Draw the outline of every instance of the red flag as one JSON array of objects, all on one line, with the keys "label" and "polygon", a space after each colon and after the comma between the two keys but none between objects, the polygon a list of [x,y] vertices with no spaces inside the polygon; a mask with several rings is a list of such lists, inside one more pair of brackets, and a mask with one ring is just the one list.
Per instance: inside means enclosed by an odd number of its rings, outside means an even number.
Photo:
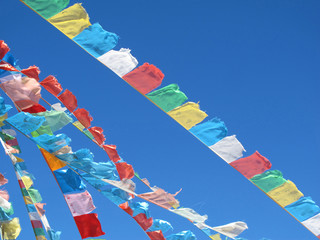
[{"label": "red flag", "polygon": [[0,65],[0,69],[7,71],[12,71],[19,72],[17,69],[10,64],[2,60],[1,59]]},{"label": "red flag", "polygon": [[46,111],[46,107],[45,109],[42,105],[35,103],[36,104],[31,107],[24,109],[23,108],[23,112],[34,113],[44,112]]},{"label": "red flag", "polygon": [[46,90],[55,96],[57,96],[63,89],[61,85],[58,81],[54,76],[50,75],[42,81],[40,83]]},{"label": "red flag", "polygon": [[127,74],[123,76],[123,79],[143,94],[147,94],[148,93],[154,89],[160,86],[165,75],[161,72],[162,71],[153,65],[148,63],[144,63],[143,65],[135,69]]},{"label": "red flag", "polygon": [[4,58],[4,56],[5,56],[7,52],[9,52],[10,49],[6,43],[2,40],[0,40],[0,59]]},{"label": "red flag", "polygon": [[74,217],[75,221],[81,235],[82,239],[84,239],[90,237],[97,237],[105,234],[102,230],[101,225],[96,213],[89,213],[91,214],[86,214]]},{"label": "red flag", "polygon": [[8,181],[4,176],[4,174],[3,176],[0,172],[0,186],[5,184],[9,182]]},{"label": "red flag", "polygon": [[250,156],[236,160],[230,163],[231,167],[232,166],[247,178],[249,179],[258,174],[260,174],[267,170],[271,168],[271,164],[269,160],[261,155],[257,150],[255,153]]},{"label": "red flag", "polygon": [[38,82],[39,80],[40,69],[36,66],[30,66],[29,68],[21,70],[21,74],[22,73],[27,76],[31,78],[33,78],[37,80]]},{"label": "red flag", "polygon": [[133,211],[130,207],[128,203],[129,202],[127,202],[120,204],[119,207],[130,215],[132,216],[133,215]]},{"label": "red flag", "polygon": [[115,163],[117,170],[119,174],[119,176],[121,180],[124,179],[130,179],[134,177],[134,171],[132,165],[129,164],[125,162],[117,162],[119,163]]},{"label": "red flag", "polygon": [[37,220],[31,220],[32,227],[35,228],[42,228],[42,224],[41,221]]},{"label": "red flag", "polygon": [[121,159],[117,152],[116,147],[116,145],[103,145],[104,150],[105,150],[109,157],[111,161],[116,162],[120,160]]},{"label": "red flag", "polygon": [[72,94],[72,92],[67,89],[57,98],[65,105],[65,107],[71,112],[72,112],[76,109],[77,105],[77,101],[76,97]]},{"label": "red flag", "polygon": [[153,219],[151,218],[147,219],[147,216],[143,213],[141,213],[139,214],[134,217],[133,217],[136,221],[143,229],[145,231],[151,227],[153,223]]},{"label": "red flag", "polygon": [[162,231],[160,230],[156,231],[150,232],[146,232],[151,240],[165,240],[165,236],[164,238]]},{"label": "red flag", "polygon": [[91,126],[91,122],[93,119],[89,114],[89,113],[86,109],[80,108],[77,109],[77,110],[73,112],[73,113],[78,120],[85,128],[89,128]]},{"label": "red flag", "polygon": [[103,144],[106,139],[104,135],[103,134],[103,129],[100,127],[92,127],[88,129],[95,139],[99,145]]}]

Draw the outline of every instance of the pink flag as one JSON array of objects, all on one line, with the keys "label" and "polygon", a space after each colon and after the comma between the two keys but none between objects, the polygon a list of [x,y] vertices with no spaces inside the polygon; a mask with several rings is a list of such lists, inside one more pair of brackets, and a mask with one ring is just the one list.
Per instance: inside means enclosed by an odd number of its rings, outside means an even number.
[{"label": "pink flag", "polygon": [[88,191],[84,191],[86,192],[71,194],[67,194],[66,193],[65,198],[69,206],[73,216],[77,216],[90,213],[91,212],[95,209],[92,198]]},{"label": "pink flag", "polygon": [[166,192],[162,189],[161,188],[157,188],[157,190],[153,192],[143,193],[145,194],[139,194],[138,197],[140,197],[154,203],[155,204],[167,209],[171,208],[172,207],[177,207],[179,206],[179,202],[175,197],[181,190],[175,194],[174,195]]},{"label": "pink flag", "polygon": [[31,78],[33,78],[37,80],[38,82],[39,80],[40,69],[36,66],[30,66],[29,68],[21,70],[21,74],[22,73],[27,76]]},{"label": "pink flag", "polygon": [[8,183],[8,181],[0,172],[0,186],[4,185],[4,184]]},{"label": "pink flag", "polygon": [[0,190],[0,197],[1,197],[6,200],[9,201],[9,196],[8,192],[4,190]]},{"label": "pink flag", "polygon": [[37,209],[39,214],[41,215],[39,216],[43,216],[45,212],[44,207],[44,205],[47,203],[36,203],[34,204],[36,208]]}]

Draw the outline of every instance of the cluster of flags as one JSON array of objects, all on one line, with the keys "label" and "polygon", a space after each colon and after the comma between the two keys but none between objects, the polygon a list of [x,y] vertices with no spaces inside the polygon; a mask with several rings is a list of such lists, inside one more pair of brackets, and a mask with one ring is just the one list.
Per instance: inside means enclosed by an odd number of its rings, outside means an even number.
[{"label": "cluster of flags", "polygon": [[[7,119],[8,123],[26,135],[32,134],[32,140],[39,145],[49,165],[53,164],[48,160],[56,158],[54,162],[59,168],[53,170],[59,185],[68,183],[61,175],[76,178],[77,187],[81,187],[83,179],[100,191],[108,198],[133,217],[146,232],[151,239],[195,239],[194,235],[188,231],[166,237],[162,236],[165,229],[160,223],[149,217],[146,203],[133,204],[133,198],[138,197],[168,209],[174,213],[189,219],[212,239],[219,239],[221,234],[234,238],[247,228],[246,224],[242,222],[237,222],[217,227],[211,227],[206,224],[207,216],[199,214],[189,208],[179,208],[179,204],[174,195],[157,188],[152,188],[148,182],[144,181],[151,189],[151,193],[135,194],[135,184],[130,180],[136,175],[131,165],[122,160],[116,150],[116,146],[106,144],[102,128],[91,126],[92,118],[87,110],[78,107],[77,99],[68,89],[64,90],[56,78],[51,75],[38,84],[40,70],[34,66],[20,70],[12,56],[3,40],[0,44],[0,61],[1,87],[13,101],[17,109],[24,112]],[[320,238],[320,208],[312,201],[311,197],[305,197],[291,181],[283,178],[282,173],[278,170],[271,170],[272,163],[258,152],[243,158],[244,148],[235,135],[229,136],[224,122],[217,118],[202,122],[209,115],[200,108],[199,104],[192,102],[186,102],[188,98],[175,83],[159,89],[164,78],[164,74],[154,65],[146,63],[139,66],[136,58],[132,56],[129,49],[111,50],[117,45],[119,38],[116,34],[104,30],[101,25],[97,23],[91,24],[88,14],[81,4],[75,4],[69,7],[69,0],[59,1],[24,0],[23,2],[34,10],[90,54],[101,62],[164,111],[195,136],[209,148],[263,191],[299,221],[315,235]],[[54,135],[54,131],[60,130],[71,121],[74,116],[78,121],[71,123],[106,151],[111,161],[105,163],[94,162],[91,152],[83,149],[73,152],[70,147],[70,138],[64,134]],[[65,109],[58,104],[52,105],[52,110],[48,111],[39,104],[41,86],[56,97],[67,108]],[[85,197],[89,198],[84,187],[76,197]],[[57,120],[49,121],[50,113],[54,116],[61,115]],[[93,208],[93,203],[87,200],[88,205]],[[72,115],[64,113],[68,109]],[[103,230],[96,228],[98,232]],[[55,129],[54,124],[58,125]]]}]

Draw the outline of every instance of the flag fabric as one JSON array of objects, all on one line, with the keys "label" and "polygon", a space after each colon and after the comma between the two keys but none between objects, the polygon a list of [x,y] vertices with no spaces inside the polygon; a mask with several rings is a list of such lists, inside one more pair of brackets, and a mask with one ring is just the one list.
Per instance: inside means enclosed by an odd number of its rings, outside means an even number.
[{"label": "flag fabric", "polygon": [[46,19],[47,19],[55,15],[61,11],[69,5],[70,0],[44,0],[46,1],[40,0],[23,0],[23,2],[27,4],[29,6],[35,11],[39,14]]}]

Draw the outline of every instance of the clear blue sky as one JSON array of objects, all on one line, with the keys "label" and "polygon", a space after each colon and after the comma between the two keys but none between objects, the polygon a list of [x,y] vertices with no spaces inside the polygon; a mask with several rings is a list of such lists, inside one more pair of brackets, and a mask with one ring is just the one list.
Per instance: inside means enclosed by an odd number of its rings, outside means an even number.
[{"label": "clear blue sky", "polygon": [[[224,120],[229,130],[229,135],[235,134],[245,147],[248,155],[257,150],[271,161],[274,169],[282,170],[285,178],[292,180],[305,195],[311,197],[320,205],[319,174],[320,114],[319,110],[320,16],[320,2],[315,0],[305,1],[301,0],[221,1],[212,0],[198,1],[122,1],[89,0],[83,4],[90,16],[92,23],[99,22],[106,30],[117,33],[121,38],[117,49],[124,47],[130,48],[140,63],[149,62],[159,67],[166,75],[162,86],[176,82],[192,101],[200,102],[200,106],[211,118],[216,116]],[[77,96],[79,106],[88,109],[94,118],[93,124],[104,128],[108,143],[116,144],[121,156],[153,184],[172,192],[184,188],[178,196],[182,206],[192,208],[200,213],[209,215],[208,225],[214,226],[240,220],[246,222],[250,228],[240,236],[253,240],[257,240],[263,237],[274,240],[313,240],[314,236],[252,184],[146,99],[53,27],[17,0],[1,1],[0,37],[9,44],[21,67],[40,66],[42,79],[50,74],[55,75],[65,88],[69,89]],[[80,239],[71,215],[67,209],[61,193],[35,145],[19,134],[18,139],[30,172],[36,176],[35,187],[40,191],[47,206],[47,216],[52,227],[63,232],[62,239]],[[107,239],[112,240],[132,239],[136,240],[149,239],[130,217],[97,192],[90,189]],[[0,170],[11,181],[6,187],[10,194],[16,216],[20,217],[23,230],[19,239],[28,240],[34,237],[10,160],[1,151],[0,156]],[[192,230],[200,240],[207,238],[188,221],[155,206],[150,206],[152,217],[170,221],[177,232],[188,229]],[[88,146],[94,153],[97,161],[106,160],[106,154],[69,125],[64,131],[72,138],[73,151]],[[53,104],[55,100],[44,90],[42,95]],[[137,192],[146,190],[138,186]]]}]

